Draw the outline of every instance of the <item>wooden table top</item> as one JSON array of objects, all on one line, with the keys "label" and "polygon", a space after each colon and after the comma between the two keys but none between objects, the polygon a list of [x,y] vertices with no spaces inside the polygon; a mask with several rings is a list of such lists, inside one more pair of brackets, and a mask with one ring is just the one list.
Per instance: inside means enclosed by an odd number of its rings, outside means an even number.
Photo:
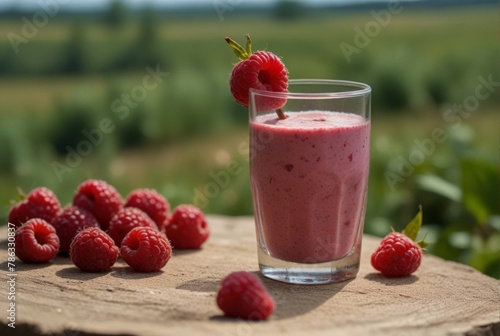
[{"label": "wooden table top", "polygon": [[[98,274],[81,272],[66,258],[58,256],[52,263],[40,265],[25,264],[15,259],[15,301],[6,299],[11,287],[7,261],[7,228],[0,226],[0,271],[3,275],[0,287],[1,303],[0,335],[34,335],[53,334],[69,336],[98,335],[221,335],[225,336],[276,335],[382,335],[386,336],[437,335],[500,335],[500,281],[482,274],[467,266],[425,255],[419,270],[409,277],[394,279],[384,278],[370,266],[369,257],[381,239],[364,235],[361,268],[356,279],[338,284],[311,286],[288,285],[263,278],[264,283],[276,301],[276,310],[268,321],[252,322],[224,317],[214,301],[221,278],[233,271],[258,271],[257,254],[253,217],[207,216],[213,234],[200,251],[174,251],[174,255],[162,271],[150,274],[134,272],[120,258],[110,271]],[[9,302],[15,302],[15,329],[8,327]]]}]

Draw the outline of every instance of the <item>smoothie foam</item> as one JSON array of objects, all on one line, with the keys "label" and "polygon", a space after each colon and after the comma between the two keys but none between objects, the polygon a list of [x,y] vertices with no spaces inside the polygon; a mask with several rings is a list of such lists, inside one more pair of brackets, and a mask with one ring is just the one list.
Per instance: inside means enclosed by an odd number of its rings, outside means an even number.
[{"label": "smoothie foam", "polygon": [[[346,256],[357,242],[364,219],[364,210],[369,164],[369,143],[370,125],[369,121],[360,116],[347,113],[314,111],[298,112],[287,112],[288,118],[280,121],[275,114],[262,115],[250,122],[251,144],[250,172],[257,229],[261,232],[259,244],[271,256],[282,260],[300,263],[316,263],[336,260]],[[266,139],[265,144],[257,143],[260,139]]]}]

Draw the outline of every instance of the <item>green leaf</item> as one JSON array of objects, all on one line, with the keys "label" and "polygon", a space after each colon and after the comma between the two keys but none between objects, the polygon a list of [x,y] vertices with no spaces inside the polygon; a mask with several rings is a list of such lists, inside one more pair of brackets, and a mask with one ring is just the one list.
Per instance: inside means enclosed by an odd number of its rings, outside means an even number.
[{"label": "green leaf", "polygon": [[421,249],[425,251],[427,246],[430,244],[424,240],[425,238],[424,239],[417,241],[416,244],[420,246]]},{"label": "green leaf", "polygon": [[500,179],[499,168],[493,164],[482,160],[468,159],[464,159],[460,161],[462,174],[461,178],[462,200],[464,206],[475,218],[478,224],[483,225],[487,223],[488,218],[495,214],[499,214],[500,206]]},{"label": "green leaf", "polygon": [[[243,60],[247,59],[250,55],[240,45],[229,37],[225,37],[225,41],[229,44],[236,56],[241,60]],[[251,46],[251,42],[249,46],[248,41],[247,39],[247,41],[247,49]]]},{"label": "green leaf", "polygon": [[462,198],[462,193],[459,187],[444,179],[436,175],[427,174],[423,174],[418,176],[416,181],[418,186],[423,190],[431,192],[444,197],[448,199],[456,202],[460,202]]},{"label": "green leaf", "polygon": [[405,235],[414,241],[415,241],[422,225],[422,220],[423,216],[422,212],[422,208],[423,207],[419,206],[419,211],[415,217],[411,220],[402,232]]},{"label": "green leaf", "polygon": [[473,252],[469,261],[468,259],[468,264],[482,272],[494,277],[498,278],[500,275],[500,255],[499,251],[500,241],[500,232],[495,232],[485,239],[482,239],[476,236],[474,240],[475,245],[471,252]]},{"label": "green leaf", "polygon": [[249,34],[246,34],[246,53],[248,56],[246,57],[249,57],[252,53],[252,44],[251,39]]},{"label": "green leaf", "polygon": [[16,202],[22,201],[26,199],[27,197],[27,196],[24,192],[20,187],[18,187],[16,188],[18,193]]}]

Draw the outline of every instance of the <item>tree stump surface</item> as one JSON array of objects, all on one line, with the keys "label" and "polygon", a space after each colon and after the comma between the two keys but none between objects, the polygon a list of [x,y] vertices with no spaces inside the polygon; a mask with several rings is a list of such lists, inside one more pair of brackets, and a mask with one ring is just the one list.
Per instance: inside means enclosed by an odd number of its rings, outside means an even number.
[{"label": "tree stump surface", "polygon": [[[263,278],[264,283],[276,301],[276,310],[268,321],[252,322],[224,317],[214,301],[221,278],[233,271],[243,270],[258,272],[258,267],[254,223],[252,217],[229,217],[212,215],[207,217],[213,234],[201,249],[194,251],[176,251],[164,269],[155,273],[139,273],[132,270],[120,259],[107,273],[82,273],[65,257],[57,256],[52,263],[39,265],[27,264],[15,259],[15,301],[8,300],[9,284],[10,279],[7,260],[7,227],[1,227],[0,242],[2,279],[0,289],[1,314],[0,335],[59,335],[72,336],[95,335],[219,335],[223,336],[278,335],[367,335],[371,336],[382,335],[408,336],[413,335],[500,335],[500,281],[482,274],[467,266],[425,254],[420,269],[408,278],[386,279],[371,267],[369,257],[379,243],[379,238],[364,235],[361,268],[356,279],[338,284],[311,286],[290,285]],[[15,329],[8,326],[9,302],[15,302]]]}]

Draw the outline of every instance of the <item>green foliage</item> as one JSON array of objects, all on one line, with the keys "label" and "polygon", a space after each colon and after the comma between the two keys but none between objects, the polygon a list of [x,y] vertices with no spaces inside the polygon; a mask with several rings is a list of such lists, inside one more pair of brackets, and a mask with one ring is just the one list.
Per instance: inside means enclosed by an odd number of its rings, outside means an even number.
[{"label": "green foliage", "polygon": [[4,119],[0,125],[0,171],[4,174],[8,174],[14,171],[15,163],[14,159],[15,159],[16,142],[15,129],[11,120],[6,120]]},{"label": "green foliage", "polygon": [[461,171],[461,177],[460,184],[462,192],[462,201],[466,210],[474,217],[477,225],[487,225],[488,220],[494,215],[500,215],[500,174],[499,167],[489,162],[475,159],[464,159],[460,161]]},{"label": "green foliage", "polygon": [[373,95],[373,106],[385,111],[399,111],[409,106],[409,92],[400,74],[393,72],[380,74],[371,85],[375,88]]},{"label": "green foliage", "polygon": [[[460,129],[453,132],[449,129],[449,140],[440,146],[427,162],[415,168],[416,172],[407,178],[403,185],[390,194],[395,194],[393,198],[379,193],[377,198],[394,200],[396,209],[401,212],[415,207],[419,204],[423,204],[424,214],[424,222],[423,231],[429,231],[430,241],[429,252],[438,256],[468,264],[485,273],[495,277],[500,277],[500,248],[498,244],[500,237],[500,209],[499,195],[500,177],[498,166],[493,163],[494,155],[491,151],[487,154],[478,152],[473,140],[474,136],[464,137]],[[368,230],[372,230],[371,226],[368,222]],[[390,225],[394,225],[394,216]],[[369,202],[374,200],[370,197]]]},{"label": "green foliage", "polygon": [[455,259],[467,263],[481,271],[495,277],[500,277],[500,201],[499,197],[500,183],[500,176],[498,167],[486,160],[467,158],[461,158],[460,163],[460,177],[454,182],[443,182],[440,187],[429,187],[429,180],[425,179],[422,185],[426,189],[442,197],[449,198],[451,202],[445,203],[441,211],[446,214],[445,219],[437,230],[438,238],[431,250],[435,254],[447,258]]},{"label": "green foliage", "polygon": [[440,106],[444,104],[445,102],[449,101],[449,95],[448,88],[446,84],[449,80],[444,77],[437,75],[431,74],[427,80],[425,84],[427,93],[430,99],[435,105]]},{"label": "green foliage", "polygon": [[51,124],[47,130],[47,139],[57,154],[64,155],[68,153],[68,147],[74,149],[75,149],[80,141],[84,139],[82,132],[84,130],[89,130],[96,127],[95,118],[92,112],[94,108],[89,102],[80,100],[75,96],[71,102],[59,102],[55,112],[58,117]]}]

